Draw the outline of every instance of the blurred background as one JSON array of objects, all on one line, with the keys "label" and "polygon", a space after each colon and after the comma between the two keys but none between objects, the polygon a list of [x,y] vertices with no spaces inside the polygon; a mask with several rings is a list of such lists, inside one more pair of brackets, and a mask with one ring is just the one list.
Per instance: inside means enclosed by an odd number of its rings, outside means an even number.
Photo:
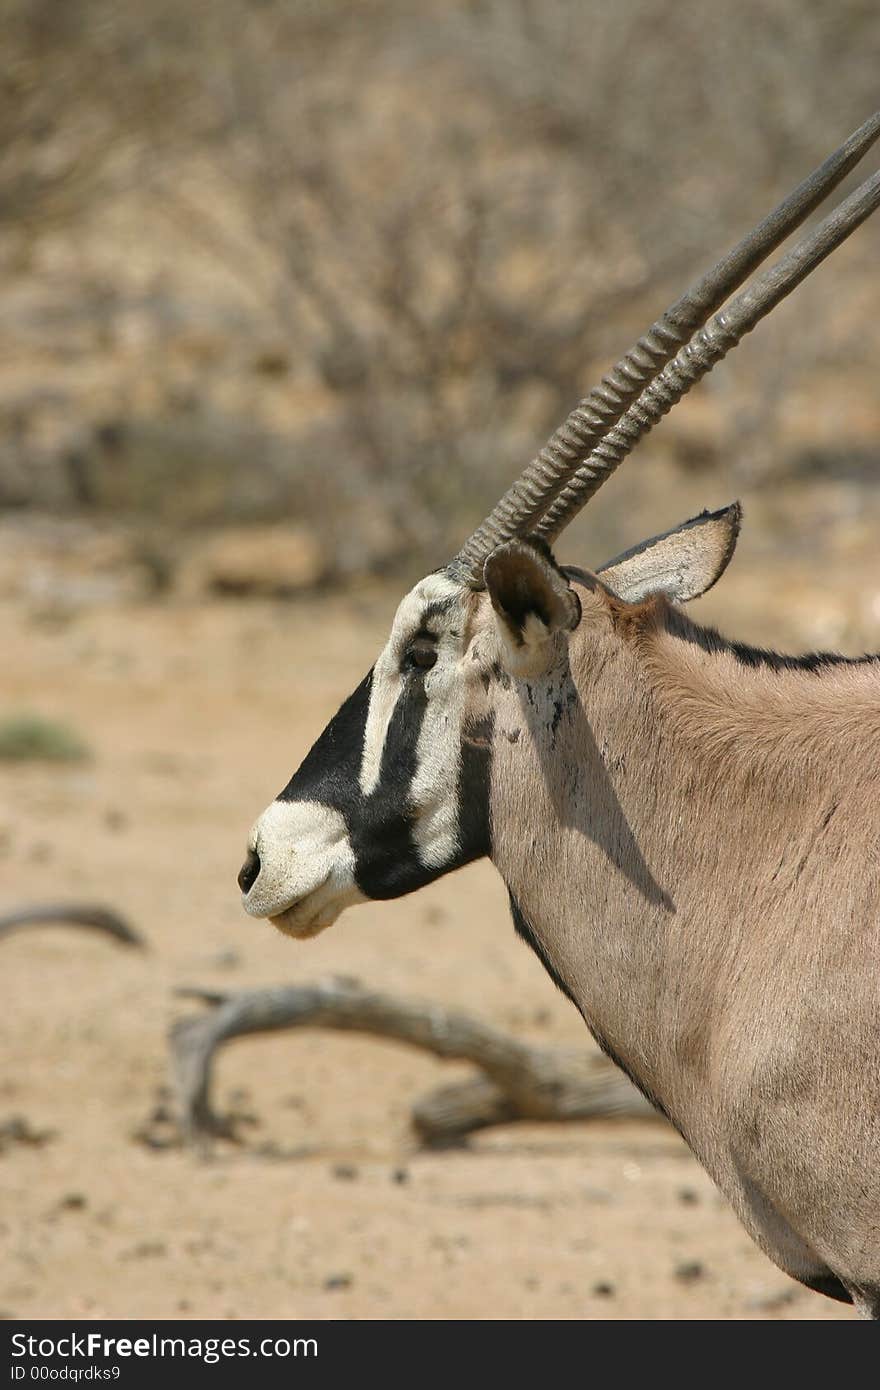
[{"label": "blurred background", "polygon": [[[165,1038],[183,984],[228,990],[337,973],[460,1008],[535,1041],[588,1046],[581,1024],[510,930],[502,884],[481,864],[401,903],[359,909],[313,945],[298,948],[242,917],[234,884],[248,827],[375,656],[404,585],[449,556],[575,401],[676,295],[878,106],[880,11],[872,0],[741,0],[737,5],[585,0],[147,0],[0,0],[0,592],[4,652],[0,707],[0,912],[42,899],[100,901],[124,913],[150,943],[144,954],[65,928],[32,929],[1,940],[3,1004],[0,1091],[0,1310],[9,1316],[636,1317],[839,1317],[847,1312],[790,1284],[759,1256],[673,1134],[657,1120],[494,1128],[454,1153],[422,1152],[408,1128],[414,1098],[459,1071],[391,1044],[313,1032],[237,1042],[218,1069],[218,1105],[243,1114],[238,1143],[195,1155],[172,1138]],[[676,409],[563,538],[561,558],[591,565],[705,507],[743,499],[746,526],[733,569],[699,608],[736,637],[793,648],[880,648],[880,291],[880,218],[873,219]]]}]

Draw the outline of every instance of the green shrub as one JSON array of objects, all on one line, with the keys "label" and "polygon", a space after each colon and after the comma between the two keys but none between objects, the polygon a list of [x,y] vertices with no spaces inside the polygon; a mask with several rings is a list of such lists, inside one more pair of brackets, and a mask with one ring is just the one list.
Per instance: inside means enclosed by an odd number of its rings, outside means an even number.
[{"label": "green shrub", "polygon": [[63,723],[32,714],[21,713],[0,720],[0,761],[26,761],[77,762],[87,760],[90,755],[88,747],[77,732]]}]

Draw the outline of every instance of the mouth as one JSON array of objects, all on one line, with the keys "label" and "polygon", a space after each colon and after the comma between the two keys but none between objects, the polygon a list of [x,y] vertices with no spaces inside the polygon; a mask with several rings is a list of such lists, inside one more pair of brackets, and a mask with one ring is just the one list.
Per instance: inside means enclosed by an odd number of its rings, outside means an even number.
[{"label": "mouth", "polygon": [[306,894],[290,903],[280,912],[267,915],[267,919],[283,934],[299,939],[307,939],[317,935],[331,925],[339,914],[330,903],[317,901],[330,878],[329,873],[324,880]]},{"label": "mouth", "polygon": [[283,913],[269,917],[267,920],[283,934],[296,939],[308,939],[318,935],[335,921],[336,915],[317,915],[311,918],[306,918],[294,908],[290,908]]}]

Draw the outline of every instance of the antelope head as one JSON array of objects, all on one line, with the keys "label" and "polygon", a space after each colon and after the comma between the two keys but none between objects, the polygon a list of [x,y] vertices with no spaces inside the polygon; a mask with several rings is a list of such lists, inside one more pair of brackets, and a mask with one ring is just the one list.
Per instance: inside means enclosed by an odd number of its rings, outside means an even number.
[{"label": "antelope head", "polygon": [[296,773],[254,824],[239,881],[245,909],[295,937],[315,936],[358,900],[395,898],[492,851],[491,783],[493,742],[522,732],[500,716],[499,693],[518,688],[520,697],[542,705],[553,723],[553,692],[576,654],[580,663],[589,659],[590,644],[608,642],[611,607],[639,603],[653,593],[681,603],[706,591],[725,569],[735,547],[740,517],[738,504],[694,518],[593,571],[563,569],[551,552],[554,539],[652,425],[880,204],[880,174],[866,181],[806,238],[741,291],[739,287],[839,182],[880,134],[880,113],[867,123],[664,314],[573,412],[447,566],[423,579],[401,601],[385,646],[372,669],[328,724]]}]

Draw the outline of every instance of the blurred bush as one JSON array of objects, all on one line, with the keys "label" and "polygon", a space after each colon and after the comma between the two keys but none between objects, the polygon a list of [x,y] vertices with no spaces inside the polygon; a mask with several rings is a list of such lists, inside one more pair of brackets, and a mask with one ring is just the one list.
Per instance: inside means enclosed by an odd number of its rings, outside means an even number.
[{"label": "blurred bush", "polygon": [[[693,276],[734,240],[876,106],[880,11],[873,0],[754,0],[687,7],[665,0],[440,0],[145,0],[135,7],[95,0],[1,0],[4,41],[0,72],[0,264],[6,304],[0,350],[0,505],[131,515],[173,525],[294,518],[313,529],[330,555],[352,552],[342,569],[441,560],[595,377]],[[723,471],[751,487],[797,469],[803,456],[833,470],[842,456],[876,459],[880,407],[872,396],[880,340],[876,272],[880,227],[868,226],[663,428],[657,445],[685,469]]]},{"label": "blurred bush", "polygon": [[50,762],[80,762],[90,758],[89,750],[77,732],[68,725],[30,713],[22,713],[0,719],[0,761],[9,762],[37,761]]}]

